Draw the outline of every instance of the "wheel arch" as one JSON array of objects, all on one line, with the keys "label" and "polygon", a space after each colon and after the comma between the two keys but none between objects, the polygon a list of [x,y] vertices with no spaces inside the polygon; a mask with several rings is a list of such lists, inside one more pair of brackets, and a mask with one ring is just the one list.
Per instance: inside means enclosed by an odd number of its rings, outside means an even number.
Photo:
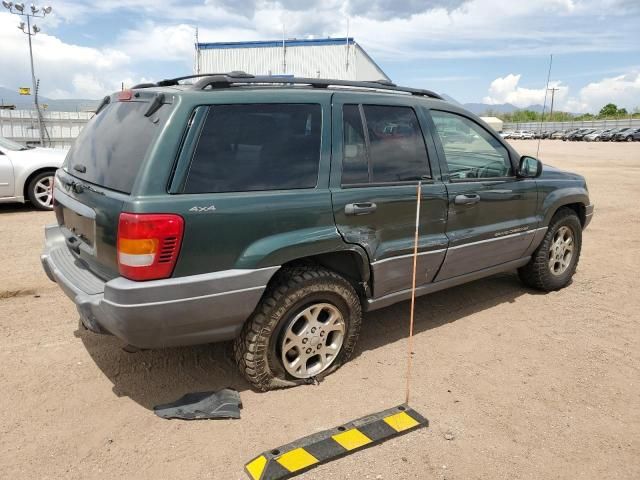
[{"label": "wheel arch", "polygon": [[368,258],[365,251],[355,245],[350,248],[300,257],[288,261],[282,264],[279,270],[275,272],[270,281],[269,284],[275,283],[282,272],[299,265],[307,265],[312,264],[319,265],[340,275],[350,282],[361,298],[366,298],[370,296],[371,289],[370,284],[371,272]]},{"label": "wheel arch", "polygon": [[48,172],[55,174],[57,168],[53,167],[41,167],[28,174],[22,186],[22,193],[25,200],[29,198],[28,195],[28,189],[31,182],[35,177],[41,173]]},{"label": "wheel arch", "polygon": [[587,191],[582,188],[571,188],[565,189],[557,190],[550,195],[545,199],[543,211],[545,212],[544,217],[544,225],[548,227],[554,215],[562,208],[568,208],[574,211],[580,220],[582,226],[584,227],[586,223],[586,206],[589,205],[589,199]]}]

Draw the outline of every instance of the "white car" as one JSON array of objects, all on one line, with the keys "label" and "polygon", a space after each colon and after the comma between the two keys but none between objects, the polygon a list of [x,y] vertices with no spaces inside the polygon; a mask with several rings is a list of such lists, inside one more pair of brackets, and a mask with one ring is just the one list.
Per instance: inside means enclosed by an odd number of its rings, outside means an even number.
[{"label": "white car", "polygon": [[47,148],[29,148],[0,136],[0,203],[18,202],[23,203],[30,201],[35,208],[42,210],[51,210],[53,206],[53,198],[52,194],[54,175],[57,168],[61,167],[67,152],[66,150]]}]

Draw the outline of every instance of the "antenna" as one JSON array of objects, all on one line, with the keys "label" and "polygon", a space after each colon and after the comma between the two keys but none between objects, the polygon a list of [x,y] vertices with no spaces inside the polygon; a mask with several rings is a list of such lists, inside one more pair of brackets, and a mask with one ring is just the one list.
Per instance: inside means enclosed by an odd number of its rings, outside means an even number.
[{"label": "antenna", "polygon": [[349,17],[347,17],[347,24],[346,43],[346,59],[345,68],[346,72],[348,72],[349,66],[349,22]]},{"label": "antenna", "polygon": [[195,29],[195,53],[196,57],[195,66],[195,73],[198,74],[200,73],[200,55],[199,40],[199,36],[198,27],[196,24]]},{"label": "antenna", "polygon": [[540,156],[539,155],[540,145],[541,141],[542,125],[544,121],[544,118],[546,107],[547,96],[549,89],[550,76],[551,72],[553,59],[553,55],[551,53],[550,58],[547,80],[545,89],[545,93],[543,107],[542,116],[539,127],[539,132],[538,130],[539,135],[537,148],[536,157]]},{"label": "antenna", "polygon": [[285,24],[283,22],[283,26],[282,47],[282,75],[286,74],[286,46],[285,42],[286,34]]}]

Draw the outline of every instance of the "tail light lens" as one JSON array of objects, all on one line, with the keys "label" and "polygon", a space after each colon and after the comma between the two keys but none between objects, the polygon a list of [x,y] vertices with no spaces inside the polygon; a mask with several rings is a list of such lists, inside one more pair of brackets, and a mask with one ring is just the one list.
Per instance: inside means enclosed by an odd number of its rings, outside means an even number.
[{"label": "tail light lens", "polygon": [[180,250],[184,228],[184,221],[181,216],[173,214],[143,214],[121,213],[119,218],[117,247],[117,251],[119,271],[122,276],[135,281],[169,278],[173,272]]}]

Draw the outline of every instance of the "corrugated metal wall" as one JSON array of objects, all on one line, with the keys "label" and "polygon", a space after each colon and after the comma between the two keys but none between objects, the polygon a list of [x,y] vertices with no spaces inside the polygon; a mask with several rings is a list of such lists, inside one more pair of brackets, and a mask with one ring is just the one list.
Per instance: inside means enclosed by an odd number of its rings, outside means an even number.
[{"label": "corrugated metal wall", "polygon": [[256,75],[292,75],[300,77],[341,79],[359,81],[389,79],[358,45],[352,42],[347,49],[346,42],[344,45],[307,45],[285,46],[269,46],[234,48],[204,48],[200,50],[200,71],[204,73],[210,72],[215,73],[239,70]]}]

